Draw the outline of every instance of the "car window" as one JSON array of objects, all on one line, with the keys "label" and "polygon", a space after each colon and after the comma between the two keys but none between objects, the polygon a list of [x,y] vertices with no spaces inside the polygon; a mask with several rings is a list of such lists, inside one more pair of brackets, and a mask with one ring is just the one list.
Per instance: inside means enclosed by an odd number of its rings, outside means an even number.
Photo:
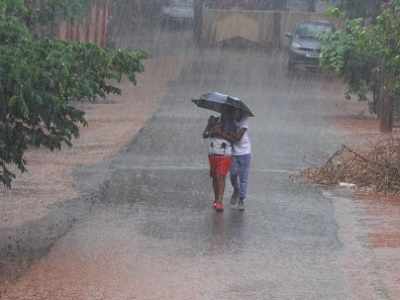
[{"label": "car window", "polygon": [[324,33],[331,32],[333,28],[332,27],[331,25],[327,24],[300,24],[297,28],[295,32],[295,35],[300,38],[308,38],[317,39]]}]

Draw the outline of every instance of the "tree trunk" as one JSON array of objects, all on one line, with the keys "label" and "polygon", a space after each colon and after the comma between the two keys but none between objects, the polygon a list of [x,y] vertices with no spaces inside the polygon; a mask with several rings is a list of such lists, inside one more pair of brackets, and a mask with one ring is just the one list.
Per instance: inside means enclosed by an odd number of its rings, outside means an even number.
[{"label": "tree trunk", "polygon": [[392,132],[393,126],[393,97],[390,95],[384,95],[382,103],[382,107],[380,119],[380,128],[381,132],[385,133],[389,133]]},{"label": "tree trunk", "polygon": [[281,42],[282,28],[281,24],[282,20],[282,13],[279,11],[275,11],[273,15],[274,24],[273,29],[274,27],[274,39],[273,43],[275,44],[272,46],[276,49],[280,49],[281,47]]},{"label": "tree trunk", "polygon": [[193,26],[194,34],[194,38],[196,43],[199,44],[201,43],[202,27],[203,23],[203,10],[204,0],[194,0],[194,22]]},{"label": "tree trunk", "polygon": [[311,12],[316,12],[316,0],[309,0],[308,3],[308,11]]},{"label": "tree trunk", "polygon": [[378,16],[380,12],[380,8],[382,4],[382,1],[380,0],[369,0],[368,15],[369,15],[374,19]]},{"label": "tree trunk", "polygon": [[380,64],[380,72],[378,81],[379,83],[379,101],[378,110],[379,110],[378,114],[380,122],[380,131],[386,133],[392,132],[393,126],[393,99],[392,95],[388,94],[385,88],[386,77],[385,70],[385,63],[382,57]]}]

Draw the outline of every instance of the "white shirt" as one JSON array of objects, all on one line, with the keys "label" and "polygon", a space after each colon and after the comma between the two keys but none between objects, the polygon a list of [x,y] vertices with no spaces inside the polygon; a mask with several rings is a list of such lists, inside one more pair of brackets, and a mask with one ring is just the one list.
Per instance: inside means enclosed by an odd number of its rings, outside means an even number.
[{"label": "white shirt", "polygon": [[224,155],[231,156],[232,154],[232,146],[230,142],[224,139],[218,138],[209,138],[209,154]]},{"label": "white shirt", "polygon": [[242,128],[246,129],[246,130],[241,139],[241,140],[233,144],[233,148],[232,155],[237,156],[251,154],[251,143],[248,131],[249,126],[248,125],[248,118],[244,118],[244,119],[238,122],[236,120],[235,125],[237,126],[237,130],[244,129]]}]

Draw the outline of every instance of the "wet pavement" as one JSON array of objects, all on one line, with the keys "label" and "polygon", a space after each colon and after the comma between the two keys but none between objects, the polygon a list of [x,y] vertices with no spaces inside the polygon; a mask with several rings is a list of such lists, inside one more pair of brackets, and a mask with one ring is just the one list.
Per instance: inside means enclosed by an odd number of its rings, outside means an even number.
[{"label": "wet pavement", "polygon": [[[371,249],[360,240],[359,219],[355,213],[354,204],[347,195],[340,197],[322,192],[320,188],[293,182],[289,176],[307,165],[305,158],[318,162],[326,158],[340,143],[342,138],[328,122],[326,117],[336,113],[332,98],[339,96],[340,85],[316,73],[304,72],[289,76],[284,68],[284,56],[278,53],[267,53],[258,50],[212,49],[199,50],[187,48],[178,53],[182,58],[182,71],[178,79],[170,84],[168,95],[163,100],[157,113],[131,144],[111,164],[111,179],[103,188],[102,201],[90,216],[77,224],[53,246],[48,255],[33,265],[31,269],[7,290],[3,299],[177,299],[396,299],[388,289],[374,265],[375,259]],[[197,108],[190,102],[191,98],[213,89],[242,97],[257,114],[249,123],[254,155],[245,213],[228,209],[221,215],[211,210],[212,194],[207,168],[207,146],[201,135],[209,113]],[[91,174],[89,169],[79,177],[82,184]],[[231,191],[228,187],[226,203]]]}]

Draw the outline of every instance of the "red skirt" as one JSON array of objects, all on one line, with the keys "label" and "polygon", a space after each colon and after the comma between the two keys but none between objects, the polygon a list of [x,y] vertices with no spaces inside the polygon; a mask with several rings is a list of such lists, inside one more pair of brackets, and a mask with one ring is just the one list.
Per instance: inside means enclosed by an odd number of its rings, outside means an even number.
[{"label": "red skirt", "polygon": [[210,176],[212,177],[217,176],[227,176],[231,166],[232,160],[231,156],[212,154],[214,155],[209,155],[210,172]]}]

